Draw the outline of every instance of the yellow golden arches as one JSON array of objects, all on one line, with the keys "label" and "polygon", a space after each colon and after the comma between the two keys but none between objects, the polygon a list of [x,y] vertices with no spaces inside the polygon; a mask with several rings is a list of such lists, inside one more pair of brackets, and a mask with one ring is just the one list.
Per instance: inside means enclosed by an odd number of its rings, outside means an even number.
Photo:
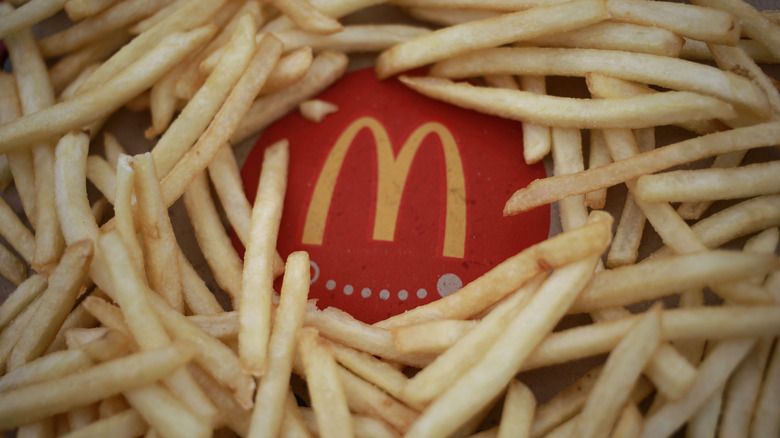
[{"label": "yellow golden arches", "polygon": [[377,208],[375,218],[373,236],[374,240],[393,241],[399,208],[405,185],[411,165],[422,142],[430,134],[435,134],[439,137],[445,160],[447,190],[445,230],[443,249],[443,256],[462,258],[464,254],[466,227],[466,206],[465,179],[459,152],[452,134],[441,123],[429,122],[417,128],[407,139],[396,157],[393,151],[388,134],[380,122],[370,117],[363,117],[354,121],[341,135],[337,140],[328,156],[315,186],[305,223],[302,241],[306,244],[322,244],[325,225],[337,179],[345,157],[356,135],[364,128],[368,128],[373,135],[376,147],[378,166]]}]

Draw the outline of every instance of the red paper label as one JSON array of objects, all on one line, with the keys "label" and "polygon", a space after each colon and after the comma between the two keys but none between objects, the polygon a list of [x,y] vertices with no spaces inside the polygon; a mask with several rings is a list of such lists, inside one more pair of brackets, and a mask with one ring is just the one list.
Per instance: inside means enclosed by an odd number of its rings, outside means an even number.
[{"label": "red paper label", "polygon": [[521,123],[489,116],[435,101],[409,90],[394,78],[378,82],[372,68],[349,73],[317,98],[336,104],[340,109],[319,123],[307,121],[296,110],[265,130],[241,171],[249,200],[255,197],[264,149],[283,137],[289,139],[291,156],[288,185],[277,248],[284,259],[293,251],[306,250],[313,264],[310,297],[318,299],[318,307],[335,306],[370,324],[450,294],[517,252],[548,237],[550,214],[546,206],[514,217],[502,217],[503,205],[514,191],[545,175],[543,165],[527,166],[523,160]]}]

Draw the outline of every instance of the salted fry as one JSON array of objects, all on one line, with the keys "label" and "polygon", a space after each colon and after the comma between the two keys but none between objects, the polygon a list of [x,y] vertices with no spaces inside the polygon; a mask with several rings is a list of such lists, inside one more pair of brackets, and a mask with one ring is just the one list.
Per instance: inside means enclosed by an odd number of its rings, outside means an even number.
[{"label": "salted fry", "polygon": [[478,49],[488,48],[577,28],[604,20],[609,16],[603,3],[587,0],[576,0],[569,2],[535,7],[527,10],[448,27],[413,39],[405,43],[400,44],[382,53],[377,60],[376,69],[379,78],[385,78],[401,72]]},{"label": "salted fry", "polygon": [[[606,226],[612,219],[598,213],[592,222],[581,228],[564,233],[539,244],[532,246],[503,262],[481,277],[465,286],[457,293],[377,323],[377,327],[390,328],[437,319],[465,319],[480,312],[515,290],[537,275],[550,269],[555,269],[580,258],[599,253],[604,250],[608,232]],[[539,260],[543,260],[544,268],[540,266]],[[567,248],[564,252],[556,248]]]},{"label": "salted fry", "polygon": [[[521,91],[499,90],[450,81],[445,79],[430,77],[411,77],[401,76],[401,81],[413,89],[427,96],[466,108],[493,115],[528,122],[553,125],[569,128],[638,128],[667,124],[682,120],[705,120],[715,118],[729,119],[735,116],[731,106],[720,100],[695,93],[681,91],[660,93],[621,99],[605,99],[593,100],[535,94]],[[500,74],[513,74],[493,72]]]},{"label": "salted fry", "polygon": [[122,28],[148,15],[156,10],[164,3],[152,0],[131,0],[119,2],[95,16],[87,18],[64,30],[41,40],[40,45],[43,56],[49,58],[66,53],[79,48],[90,42],[94,41],[111,32]]},{"label": "salted fry", "polygon": [[[646,84],[656,85],[676,90],[697,92],[732,103],[741,109],[764,119],[769,115],[769,104],[766,97],[759,87],[746,78],[730,72],[725,72],[713,67],[669,57],[627,52],[589,49],[523,48],[496,48],[465,55],[440,62],[432,68],[431,75],[452,78],[474,77],[489,74],[519,74],[584,76],[588,73],[599,73]],[[665,71],[676,71],[675,75],[662,74]],[[731,117],[715,117],[727,119]]]},{"label": "salted fry", "polygon": [[401,352],[406,353],[441,353],[452,345],[475,327],[478,322],[473,320],[451,320],[436,320],[425,322],[418,324],[413,324],[397,327],[392,330],[394,346]]},{"label": "salted fry", "polygon": [[711,156],[724,153],[773,145],[780,142],[780,124],[771,122],[744,128],[739,128],[695,138],[670,145],[601,167],[587,170],[576,174],[562,175],[535,181],[526,188],[515,192],[505,206],[505,214],[514,214],[568,196],[585,193],[598,189],[611,186],[678,165],[687,163]]},{"label": "salted fry", "polygon": [[64,8],[69,18],[73,21],[78,21],[82,19],[93,15],[109,7],[119,0],[67,0],[64,5]]},{"label": "salted fry", "polygon": [[261,130],[296,106],[301,102],[319,93],[341,77],[346,69],[348,58],[343,54],[331,51],[326,51],[315,57],[306,75],[296,84],[278,92],[257,99],[252,105],[231,137],[231,143],[237,144]]},{"label": "salted fry", "polygon": [[630,391],[641,372],[658,346],[661,333],[660,306],[656,306],[641,317],[610,354],[599,376],[584,405],[572,435],[582,437],[603,436],[608,434],[620,415],[620,411],[623,405],[628,399]]},{"label": "salted fry", "polygon": [[[255,408],[250,425],[248,436],[273,436],[279,433],[284,413],[284,401],[288,396],[289,379],[292,371],[297,342],[296,336],[303,324],[306,303],[308,295],[310,279],[308,254],[304,252],[295,252],[288,257],[281,293],[280,303],[275,316],[273,328],[268,345],[268,360],[267,371],[260,382],[255,399]],[[310,382],[310,394],[315,391]],[[335,361],[332,369],[335,375]],[[303,362],[306,366],[306,356]]]},{"label": "salted fry", "polygon": [[348,437],[353,436],[353,426],[344,390],[339,378],[338,367],[329,346],[320,339],[316,330],[312,328],[303,328],[299,335],[298,346],[306,376],[314,411],[317,421],[317,427],[320,437]]},{"label": "salted fry", "polygon": [[344,27],[340,32],[325,36],[294,29],[284,31],[277,34],[279,38],[283,43],[286,51],[290,51],[308,47],[316,51],[321,51],[327,49],[339,51],[344,53],[357,52],[378,52],[411,39],[430,32],[428,28],[404,25],[353,25]]},{"label": "salted fry", "polygon": [[[40,383],[9,391],[0,393],[0,427],[7,429],[32,422],[60,412],[64,412],[73,407],[82,406],[112,395],[153,382],[162,377],[191,360],[195,351],[188,345],[180,343],[162,349],[139,353],[112,360],[83,371],[58,379]],[[47,394],[46,398],[40,395]]]},{"label": "salted fry", "polygon": [[149,429],[148,425],[137,411],[133,409],[132,408],[97,421],[84,427],[70,433],[64,436],[71,438],[96,438],[110,435],[119,438],[130,438],[142,435]]},{"label": "salted fry", "polygon": [[339,31],[343,28],[338,21],[327,15],[315,7],[307,0],[272,0],[272,4],[275,6],[293,22],[303,30],[323,34],[331,34]]},{"label": "salted fry", "polygon": [[269,94],[283,89],[293,85],[305,76],[313,61],[313,56],[311,48],[305,47],[294,51],[282,57],[275,66],[265,83],[261,91],[261,95]]},{"label": "salted fry", "polygon": [[[646,201],[655,202],[663,201],[668,202],[691,201],[744,198],[773,194],[780,192],[780,161],[752,164],[734,168],[724,169],[708,169],[666,172],[661,174],[651,175],[644,175],[637,180],[637,196]],[[678,187],[685,187],[679,191]]]},{"label": "salted fry", "polygon": [[249,239],[245,256],[239,307],[240,328],[239,335],[239,352],[244,368],[253,375],[263,375],[267,365],[267,349],[270,333],[271,300],[273,292],[273,258],[276,239],[281,218],[282,200],[286,190],[289,155],[288,145],[285,140],[268,148],[265,153],[258,189],[253,208]]},{"label": "salted fry", "polygon": [[780,54],[778,47],[780,40],[780,29],[777,24],[762,16],[754,7],[747,3],[731,0],[696,0],[691,3],[696,5],[707,6],[728,12],[739,18],[743,33],[752,39],[758,42],[776,57]]},{"label": "salted fry", "polygon": [[509,385],[503,408],[497,436],[500,438],[506,438],[510,437],[525,438],[530,437],[530,432],[536,406],[536,400],[533,394],[529,388],[518,380],[512,380]]},{"label": "salted fry", "polygon": [[199,28],[186,33],[175,33],[157,44],[155,48],[146,55],[98,88],[79,94],[73,98],[3,125],[0,129],[0,151],[5,152],[32,142],[42,140],[71,129],[76,129],[90,122],[98,119],[110,113],[150,86],[155,80],[190,51],[202,43],[212,33],[210,28]]},{"label": "salted fry", "polygon": [[[464,414],[484,405],[501,390],[547,332],[551,330],[584,285],[592,276],[598,257],[589,257],[556,270],[543,284],[528,304],[518,313],[504,332],[495,341],[489,350],[480,361],[449,386],[440,397],[434,400],[407,432],[407,436],[446,436],[464,421]],[[473,394],[473,387],[479,387],[485,389],[479,394]]]},{"label": "salted fry", "polygon": [[31,0],[11,12],[4,11],[0,16],[0,39],[5,37],[18,31],[32,26],[57,13],[64,6],[65,0]]},{"label": "salted fry", "polygon": [[75,303],[77,295],[82,286],[88,272],[93,253],[93,246],[91,241],[80,241],[69,246],[49,278],[48,288],[40,297],[40,302],[36,311],[36,317],[27,324],[24,332],[15,346],[9,358],[9,370],[28,362],[42,354],[54,338],[60,326]]},{"label": "salted fry", "polygon": [[150,152],[133,158],[131,165],[134,171],[134,185],[139,207],[140,227],[148,260],[146,265],[150,284],[153,290],[165,297],[169,304],[179,311],[183,311],[181,272],[178,261],[178,246],[168,214],[162,198],[155,163]]}]

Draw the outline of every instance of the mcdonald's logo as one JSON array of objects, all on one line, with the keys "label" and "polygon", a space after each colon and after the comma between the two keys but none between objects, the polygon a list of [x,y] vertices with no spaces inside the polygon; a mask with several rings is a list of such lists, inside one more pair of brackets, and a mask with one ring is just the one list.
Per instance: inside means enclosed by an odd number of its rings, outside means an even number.
[{"label": "mcdonald's logo", "polygon": [[322,308],[334,305],[369,324],[450,294],[524,248],[547,238],[550,221],[549,208],[540,208],[523,215],[503,217],[503,205],[516,188],[546,175],[543,166],[527,166],[522,155],[520,123],[465,110],[418,95],[393,78],[378,82],[372,69],[351,72],[316,98],[335,103],[340,108],[319,123],[308,121],[294,111],[265,130],[247,159],[241,172],[249,200],[255,197],[264,148],[285,137],[290,143],[290,169],[277,247],[283,258],[297,250],[308,251],[312,265],[312,282],[309,296]]},{"label": "mcdonald's logo", "polygon": [[373,236],[374,240],[392,241],[394,237],[399,209],[411,165],[423,140],[429,135],[438,136],[444,156],[446,180],[446,210],[445,233],[442,254],[447,257],[463,258],[464,254],[467,215],[465,178],[458,148],[450,131],[440,123],[428,122],[415,129],[395,156],[388,134],[382,124],[373,117],[361,117],[348,126],[335,143],[329,154],[317,181],[309,207],[303,232],[302,243],[318,245],[322,244],[329,209],[338,176],[341,170],[344,159],[358,132],[363,129],[368,129],[372,134],[375,142],[378,165],[377,205],[374,219]]}]

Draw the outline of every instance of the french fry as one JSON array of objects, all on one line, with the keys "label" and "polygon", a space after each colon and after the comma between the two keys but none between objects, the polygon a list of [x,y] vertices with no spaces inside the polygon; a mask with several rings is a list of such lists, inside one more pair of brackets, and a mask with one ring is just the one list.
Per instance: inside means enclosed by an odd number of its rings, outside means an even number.
[{"label": "french fry", "polygon": [[[770,111],[767,99],[757,86],[744,77],[700,64],[663,56],[617,51],[586,49],[526,48],[496,48],[462,56],[437,63],[431,70],[431,75],[452,78],[460,78],[494,74],[522,74],[583,76],[594,72],[647,84],[656,85],[676,90],[699,92],[734,104],[740,109],[765,119]],[[663,75],[664,70],[675,70],[677,75]],[[707,86],[724,87],[721,92],[706,88]]]},{"label": "french fry", "polygon": [[14,290],[4,301],[0,306],[0,330],[6,327],[17,316],[46,289],[47,283],[46,278],[38,274],[33,274],[17,286]]},{"label": "french fry", "polygon": [[526,46],[581,48],[612,50],[619,50],[665,56],[678,56],[683,46],[684,41],[674,33],[661,27],[649,26],[611,21],[605,21],[566,32],[536,38],[519,44]]},{"label": "french fry", "polygon": [[289,152],[287,140],[277,143],[266,150],[257,193],[254,204],[250,229],[250,235],[245,256],[240,297],[239,312],[240,329],[239,334],[239,354],[245,369],[255,375],[263,375],[267,365],[267,349],[270,332],[271,301],[273,292],[273,258],[276,239],[281,218],[282,200],[286,190],[289,161]]},{"label": "french fry", "polygon": [[133,409],[127,409],[127,410],[97,421],[91,424],[70,433],[64,436],[71,438],[96,438],[109,435],[115,437],[130,438],[142,435],[150,428],[137,411]]},{"label": "french fry", "polygon": [[320,437],[353,437],[353,426],[344,389],[340,381],[338,367],[328,344],[321,340],[316,329],[306,327],[301,330],[298,337],[298,350],[302,360],[313,408],[316,418],[318,433]]},{"label": "french fry", "polygon": [[127,338],[115,331],[109,331],[103,336],[79,348],[60,351],[40,357],[5,374],[0,380],[0,392],[7,391],[37,383],[62,377],[72,373],[87,369],[94,365],[92,354],[100,353],[104,357],[109,358],[118,356],[127,350],[128,342]]},{"label": "french fry", "polygon": [[[731,106],[722,101],[695,93],[678,91],[620,99],[591,100],[535,94],[521,91],[499,90],[460,83],[433,77],[411,77],[401,76],[401,81],[411,88],[429,97],[488,114],[528,122],[553,125],[569,128],[638,128],[667,124],[681,120],[685,121],[719,118],[729,119],[735,116]],[[514,74],[509,72],[496,74]]]},{"label": "french fry", "polygon": [[[780,166],[776,160],[772,162],[752,164],[728,169],[708,169],[667,172],[655,175],[644,175],[637,180],[637,196],[646,201],[654,202],[663,201],[670,202],[746,198],[777,193],[780,189],[780,181],[777,177]],[[674,189],[681,186],[685,186],[684,191]]]},{"label": "french fry", "polygon": [[70,52],[81,47],[90,42],[94,41],[111,32],[125,27],[152,13],[165,3],[148,0],[126,0],[117,3],[97,15],[87,18],[64,30],[41,40],[40,44],[41,52],[46,59]]},{"label": "french fry", "polygon": [[40,296],[32,302],[4,328],[0,334],[0,368],[4,371],[8,370],[8,360],[13,349],[24,332],[26,327],[33,317],[41,301]]},{"label": "french fry", "polygon": [[759,397],[755,405],[753,417],[751,421],[750,432],[753,436],[760,437],[768,437],[780,430],[780,421],[773,412],[774,406],[777,406],[778,393],[777,389],[780,385],[780,353],[776,346],[768,363],[761,386]]},{"label": "french fry", "polygon": [[575,0],[570,2],[535,7],[527,10],[449,27],[418,37],[387,50],[378,57],[376,63],[377,74],[379,78],[386,78],[398,73],[478,49],[488,48],[577,28],[604,20],[609,16],[603,3],[586,0]]},{"label": "french fry", "polygon": [[[437,319],[466,319],[487,308],[518,288],[535,276],[550,269],[555,269],[580,258],[599,253],[605,249],[608,233],[607,224],[611,222],[611,217],[605,214],[596,214],[592,222],[583,227],[554,237],[542,243],[530,247],[498,265],[478,279],[466,285],[457,293],[379,322],[375,326],[390,329],[395,327]],[[556,249],[566,247],[566,252]],[[540,267],[540,259],[544,261]]]},{"label": "french fry", "polygon": [[[359,415],[352,415],[352,422],[356,438],[357,437],[396,438],[401,436],[398,431],[392,428],[386,423],[371,416]],[[318,433],[318,427],[315,415],[311,408],[299,408],[301,415],[306,427],[313,433]]]},{"label": "french fry", "polygon": [[[771,319],[779,312],[777,308],[762,306],[731,306],[727,308],[713,308],[707,307],[666,310],[661,314],[663,339],[671,341],[690,339],[727,339],[731,337],[742,337],[759,336],[765,333],[773,333],[779,329]],[[534,369],[554,364],[591,356],[611,351],[637,316],[580,327],[554,333],[544,340],[523,365],[523,370]]]},{"label": "french fry", "polygon": [[302,116],[311,121],[318,123],[322,121],[328,114],[338,111],[338,107],[336,105],[326,101],[316,99],[314,100],[310,100],[300,103],[299,109]]},{"label": "french fry", "polygon": [[724,382],[750,350],[755,343],[753,339],[735,339],[721,342],[709,355],[700,366],[697,377],[690,391],[682,398],[676,401],[666,403],[656,412],[648,417],[643,428],[641,438],[647,438],[665,436],[673,432],[701,406],[720,384]]},{"label": "french fry", "polygon": [[296,83],[305,76],[313,61],[312,48],[304,47],[283,56],[276,65],[266,81],[260,94],[263,95],[274,93],[290,86]]},{"label": "french fry", "polygon": [[644,313],[610,354],[583,407],[573,432],[574,436],[590,437],[607,435],[619,417],[621,408],[628,399],[630,391],[641,372],[658,346],[661,333],[660,306],[654,306],[654,308]]},{"label": "french fry", "polygon": [[692,2],[695,5],[707,6],[729,12],[740,20],[743,33],[752,39],[758,42],[777,57],[780,53],[777,48],[780,37],[780,29],[777,24],[773,23],[761,15],[754,7],[747,3],[729,0],[697,0]]},{"label": "french fry", "polygon": [[616,20],[664,28],[669,30],[680,36],[717,44],[735,45],[740,38],[740,23],[730,14],[720,10],[691,5],[687,5],[669,2],[648,4],[633,0],[608,0],[606,4],[612,18]]},{"label": "french fry", "polygon": [[563,175],[535,181],[526,188],[515,192],[505,206],[505,214],[514,214],[567,196],[586,193],[590,191],[610,186],[678,165],[719,154],[773,145],[780,142],[780,124],[770,123],[762,124],[703,136],[673,144],[598,168],[586,170],[577,174]]},{"label": "french fry", "polygon": [[102,86],[80,94],[73,98],[32,114],[27,115],[0,127],[0,148],[3,152],[77,128],[108,114],[151,85],[157,78],[189,52],[201,44],[213,31],[209,28],[199,28],[189,32],[173,34],[161,42],[145,56],[111,79]]},{"label": "french fry", "polygon": [[[114,297],[119,304],[126,322],[134,338],[142,350],[159,348],[170,344],[171,340],[146,297],[153,292],[145,291],[145,286],[133,268],[121,238],[116,233],[107,233],[101,237],[99,244],[107,263],[114,286]],[[216,409],[189,374],[185,368],[173,372],[164,381],[174,394],[204,422],[210,424],[216,423]]]},{"label": "french fry", "polygon": [[621,412],[620,416],[610,436],[612,438],[623,438],[636,437],[641,433],[641,429],[643,425],[643,419],[642,414],[634,403],[628,402]]},{"label": "french fry", "polygon": [[198,243],[210,267],[219,286],[230,295],[235,308],[238,308],[241,290],[241,274],[243,266],[241,258],[233,246],[229,236],[224,229],[212,198],[206,174],[202,174],[190,183],[183,199],[193,226]]},{"label": "french fry", "polygon": [[[463,422],[464,412],[472,412],[475,407],[481,407],[500,391],[513,375],[546,333],[551,330],[584,285],[592,276],[598,257],[589,257],[556,270],[543,284],[528,304],[518,313],[504,332],[495,341],[488,352],[471,368],[431,403],[407,432],[407,436],[445,436]],[[479,394],[474,394],[471,389],[475,387],[484,388]]]},{"label": "french fry", "polygon": [[354,25],[346,26],[339,32],[329,35],[321,35],[296,29],[287,30],[276,34],[283,43],[286,51],[290,51],[308,47],[315,51],[321,51],[327,49],[334,50],[345,53],[358,52],[378,52],[430,32],[427,28],[414,26],[390,24],[386,25]]},{"label": "french fry", "polygon": [[48,1],[42,0],[31,0],[12,12],[3,14],[0,18],[0,38],[3,38],[18,31],[32,26],[57,13],[63,7],[65,0]]},{"label": "french fry", "polygon": [[512,437],[523,438],[530,437],[530,432],[536,406],[536,399],[530,389],[518,380],[512,380],[509,385],[503,407],[497,437],[502,438]]},{"label": "french fry", "polygon": [[386,359],[394,362],[421,367],[431,362],[432,356],[420,354],[407,354],[399,352],[394,345],[391,332],[386,329],[366,324],[356,319],[347,313],[332,307],[320,310],[312,303],[307,306],[305,325],[315,327],[323,337]]},{"label": "french fry", "polygon": [[293,22],[299,27],[304,30],[324,34],[331,34],[339,31],[343,28],[338,21],[320,11],[307,0],[273,0],[272,3]]},{"label": "french fry", "polygon": [[[74,373],[62,378],[27,386],[13,390],[0,393],[0,427],[7,429],[42,419],[59,412],[64,412],[75,406],[82,406],[112,395],[153,382],[162,377],[191,360],[194,351],[189,345],[178,343],[162,349],[139,353],[112,360],[80,372]],[[41,394],[48,394],[43,398]]]},{"label": "french fry", "polygon": [[761,383],[765,367],[768,361],[773,341],[771,337],[765,337],[758,340],[743,362],[739,365],[730,378],[725,388],[719,435],[725,437],[748,436],[750,429],[750,423],[754,413],[754,407],[758,398]]},{"label": "french fry", "polygon": [[[260,381],[255,399],[255,408],[249,428],[248,436],[273,436],[279,433],[284,413],[284,401],[288,394],[289,381],[293,366],[294,357],[298,343],[296,336],[303,325],[305,309],[310,283],[310,269],[308,253],[302,252],[295,252],[288,257],[282,286],[280,303],[274,318],[273,328],[268,345],[268,361],[267,370]],[[309,383],[310,393],[314,393],[314,387]],[[331,369],[335,373],[335,361]],[[304,365],[308,365],[304,355]],[[309,377],[310,367],[306,369]]]},{"label": "french fry", "polygon": [[12,369],[25,363],[39,356],[53,340],[60,326],[74,304],[88,272],[93,253],[93,246],[91,241],[81,241],[68,246],[62,258],[51,274],[47,289],[40,297],[35,319],[26,325],[25,330],[14,347],[9,358],[8,367]]},{"label": "french fry", "polygon": [[109,7],[119,0],[67,0],[64,5],[64,8],[70,20],[77,21],[93,15]]},{"label": "french fry", "polygon": [[15,285],[21,284],[27,277],[27,265],[4,245],[0,245],[0,275]]},{"label": "french fry", "polygon": [[207,421],[195,415],[182,401],[177,398],[166,388],[157,382],[143,387],[126,390],[124,395],[130,405],[149,423],[151,430],[158,430],[163,436],[180,437],[207,437],[210,432],[210,426]]},{"label": "french fry", "polygon": [[472,320],[435,320],[426,322],[397,327],[392,330],[393,342],[396,348],[403,353],[442,353],[475,327],[479,322]]},{"label": "french fry", "polygon": [[231,137],[231,144],[237,144],[259,131],[295,107],[301,102],[317,94],[329,86],[342,76],[347,66],[348,59],[346,55],[330,51],[326,51],[315,57],[306,75],[296,84],[278,92],[257,99],[252,105]]},{"label": "french fry", "polygon": [[148,260],[146,265],[150,286],[165,298],[176,310],[183,311],[181,273],[178,262],[178,246],[168,214],[163,201],[157,173],[155,163],[150,152],[133,158],[131,165],[134,171],[134,184],[139,206],[140,227]]}]

